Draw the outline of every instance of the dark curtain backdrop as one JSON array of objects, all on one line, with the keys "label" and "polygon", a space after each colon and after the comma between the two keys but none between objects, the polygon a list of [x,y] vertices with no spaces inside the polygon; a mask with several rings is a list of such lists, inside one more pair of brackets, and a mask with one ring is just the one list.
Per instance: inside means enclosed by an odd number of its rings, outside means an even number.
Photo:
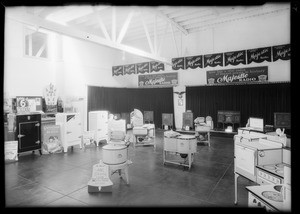
[{"label": "dark curtain backdrop", "polygon": [[241,117],[241,127],[245,126],[249,117],[260,117],[264,119],[264,125],[274,125],[274,112],[291,112],[291,100],[290,94],[291,90],[290,83],[270,83],[268,84],[255,84],[233,85],[211,86],[204,86],[186,87],[186,109],[191,110],[194,114],[194,118],[202,116],[205,117],[209,115],[213,118],[215,127],[217,127],[217,110],[240,111]]},{"label": "dark curtain backdrop", "polygon": [[173,88],[116,88],[106,87],[88,86],[88,111],[106,110],[114,114],[119,113],[128,113],[132,112],[135,108],[140,110],[143,114],[145,110],[146,111],[154,111],[154,124],[156,124],[156,127],[161,127],[162,121],[162,113],[172,113],[174,116],[173,93]]}]

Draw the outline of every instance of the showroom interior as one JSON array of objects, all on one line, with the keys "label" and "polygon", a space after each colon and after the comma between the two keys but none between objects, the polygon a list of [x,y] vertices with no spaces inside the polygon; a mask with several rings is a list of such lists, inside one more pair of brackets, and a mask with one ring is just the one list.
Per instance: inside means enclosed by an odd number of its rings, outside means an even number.
[{"label": "showroom interior", "polygon": [[4,207],[160,207],[241,208],[275,212],[292,211],[291,176],[291,30],[294,4],[287,2],[274,3],[267,2],[259,5],[202,6],[152,5],[75,4],[51,6],[5,6],[4,27],[4,73],[3,77],[4,121]]}]

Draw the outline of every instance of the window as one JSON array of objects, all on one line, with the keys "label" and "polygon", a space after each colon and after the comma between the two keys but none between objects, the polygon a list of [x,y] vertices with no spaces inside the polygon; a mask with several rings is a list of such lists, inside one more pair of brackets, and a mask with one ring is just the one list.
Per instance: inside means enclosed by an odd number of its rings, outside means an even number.
[{"label": "window", "polygon": [[37,30],[26,28],[25,31],[25,55],[28,56],[34,57],[43,58],[47,59],[49,55],[48,44],[49,37],[47,33],[39,32],[42,30]]}]

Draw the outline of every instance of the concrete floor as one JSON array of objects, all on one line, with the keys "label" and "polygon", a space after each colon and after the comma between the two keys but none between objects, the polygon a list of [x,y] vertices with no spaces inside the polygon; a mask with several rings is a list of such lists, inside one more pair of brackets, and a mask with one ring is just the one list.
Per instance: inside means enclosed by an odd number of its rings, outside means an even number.
[{"label": "concrete floor", "polygon": [[234,206],[234,150],[233,135],[222,135],[212,134],[210,147],[205,144],[198,143],[194,161],[190,170],[182,166],[171,164],[163,164],[163,130],[157,129],[155,140],[157,146],[155,152],[152,146],[138,147],[129,147],[129,157],[133,162],[129,168],[129,185],[115,173],[112,177],[113,187],[112,193],[88,193],[87,184],[91,177],[93,165],[99,162],[102,156],[102,147],[105,143],[101,144],[97,147],[92,145],[88,148],[80,149],[79,147],[69,148],[67,153],[60,153],[40,156],[38,152],[20,154],[18,162],[5,164],[5,203],[7,207],[105,207],[109,206],[118,207],[173,207],[177,206],[184,207],[247,208],[247,192],[245,188],[256,184],[240,176],[238,180],[238,204]]}]

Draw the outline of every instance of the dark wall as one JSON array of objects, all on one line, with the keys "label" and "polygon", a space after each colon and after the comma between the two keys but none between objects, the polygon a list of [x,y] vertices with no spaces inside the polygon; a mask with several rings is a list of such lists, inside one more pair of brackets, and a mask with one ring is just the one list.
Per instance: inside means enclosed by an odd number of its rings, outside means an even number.
[{"label": "dark wall", "polygon": [[204,86],[186,87],[186,110],[192,110],[195,118],[201,116],[212,116],[216,128],[217,122],[217,110],[240,111],[241,117],[241,126],[245,126],[249,117],[259,117],[264,118],[264,124],[273,125],[274,123],[274,112],[291,112],[291,99],[290,95],[291,90],[290,83],[271,83],[267,84],[255,84],[233,85],[209,86]]},{"label": "dark wall", "polygon": [[162,121],[162,113],[172,113],[174,116],[173,93],[173,88],[114,88],[106,87],[88,86],[88,111],[105,110],[114,113],[132,112],[135,108],[140,110],[143,114],[143,111],[154,111],[154,123],[157,127],[161,127]]}]

